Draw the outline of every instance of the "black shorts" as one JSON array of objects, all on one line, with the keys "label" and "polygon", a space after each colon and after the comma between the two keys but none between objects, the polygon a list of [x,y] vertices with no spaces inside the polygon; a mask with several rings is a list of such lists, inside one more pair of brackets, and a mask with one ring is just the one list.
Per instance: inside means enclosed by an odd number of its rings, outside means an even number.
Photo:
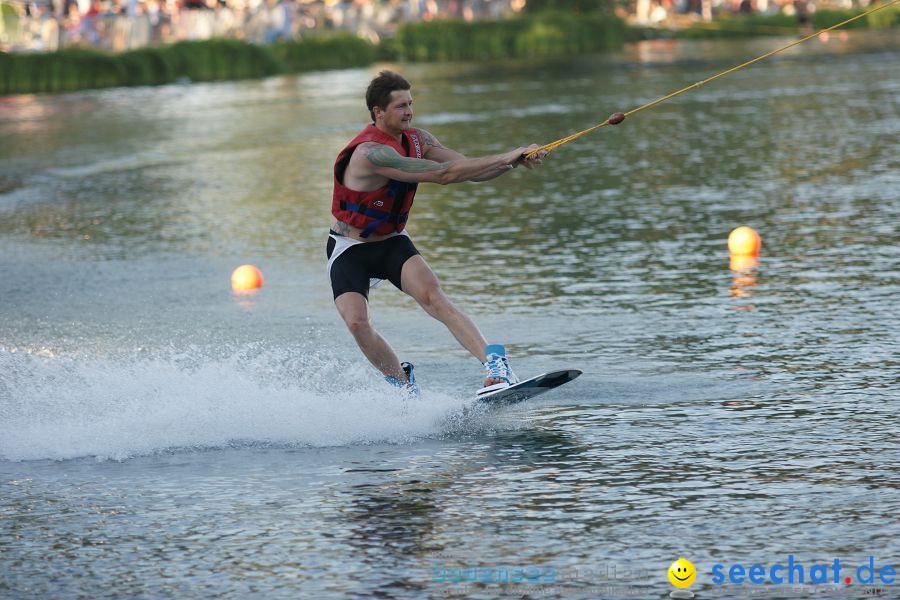
[{"label": "black shorts", "polygon": [[[419,254],[412,241],[407,235],[397,235],[380,241],[355,244],[345,250],[331,265],[330,276],[334,299],[345,292],[357,292],[368,298],[370,278],[387,279],[401,290],[401,271],[405,262],[411,257]],[[330,259],[336,245],[335,240],[329,236],[326,248],[326,256]],[[340,235],[333,231],[329,231],[333,235]]]}]

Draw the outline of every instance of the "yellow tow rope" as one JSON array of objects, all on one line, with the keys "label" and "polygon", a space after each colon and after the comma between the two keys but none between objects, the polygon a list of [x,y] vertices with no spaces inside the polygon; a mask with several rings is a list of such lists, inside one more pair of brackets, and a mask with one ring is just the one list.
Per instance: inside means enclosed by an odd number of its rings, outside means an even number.
[{"label": "yellow tow rope", "polygon": [[862,18],[877,11],[897,4],[900,0],[892,0],[892,1],[872,8],[860,14],[817,32],[770,52],[698,82],[639,107],[625,113],[615,113],[603,122],[581,131],[527,152],[525,156],[529,158],[541,152],[548,153],[565,144],[595,130],[610,124],[618,124],[626,117],[651,107],[686,92],[699,87],[716,79],[774,55],[811,39],[821,34],[832,30]]}]

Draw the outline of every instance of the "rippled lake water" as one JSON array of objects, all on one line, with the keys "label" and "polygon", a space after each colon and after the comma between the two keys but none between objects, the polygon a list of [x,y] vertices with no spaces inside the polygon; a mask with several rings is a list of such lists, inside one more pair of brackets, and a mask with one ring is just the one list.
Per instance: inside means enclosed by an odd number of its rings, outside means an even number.
[{"label": "rippled lake water", "polygon": [[[727,576],[732,565],[766,567],[758,597],[790,597],[769,574],[772,565],[802,564],[809,597],[863,597],[870,556],[881,597],[899,597],[898,584],[878,584],[882,566],[900,568],[898,447],[900,243],[900,45],[895,32],[859,31],[846,40],[814,41],[565,145],[534,172],[519,172],[485,184],[421,187],[410,225],[412,236],[453,297],[493,340],[506,343],[520,375],[573,366],[586,374],[542,399],[492,412],[470,409],[482,368],[404,295],[386,286],[371,293],[376,323],[404,360],[414,361],[425,395],[405,406],[364,362],[333,308],[323,269],[333,158],[366,121],[363,90],[377,68],[243,82],[0,98],[0,596],[15,598],[134,597],[394,598],[455,597],[491,598],[526,592],[529,597],[669,596],[668,565],[683,556],[697,567],[696,596],[747,597]],[[553,62],[398,66],[413,82],[417,124],[469,156],[551,141],[647,102],[785,43],[782,38],[734,42],[645,42],[616,54]],[[758,264],[730,263],[725,241],[731,228],[746,224],[759,230],[764,244]],[[231,294],[229,272],[248,261],[262,268],[267,284],[253,296]],[[828,587],[811,582],[815,564],[828,565]],[[516,583],[516,568],[536,578]]]}]

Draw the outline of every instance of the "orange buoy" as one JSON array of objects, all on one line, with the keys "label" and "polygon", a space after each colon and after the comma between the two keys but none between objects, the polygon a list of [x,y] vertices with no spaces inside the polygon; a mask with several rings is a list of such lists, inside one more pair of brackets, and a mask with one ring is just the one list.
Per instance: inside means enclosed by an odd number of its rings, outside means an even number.
[{"label": "orange buoy", "polygon": [[234,270],[231,277],[232,289],[235,291],[248,291],[260,288],[263,284],[263,276],[260,270],[256,267],[252,265],[246,264],[238,267]]},{"label": "orange buoy", "polygon": [[760,237],[756,231],[750,227],[746,226],[742,226],[734,229],[730,234],[728,238],[728,246],[730,251],[733,256],[749,256],[754,257],[759,255],[761,245],[761,241]]}]

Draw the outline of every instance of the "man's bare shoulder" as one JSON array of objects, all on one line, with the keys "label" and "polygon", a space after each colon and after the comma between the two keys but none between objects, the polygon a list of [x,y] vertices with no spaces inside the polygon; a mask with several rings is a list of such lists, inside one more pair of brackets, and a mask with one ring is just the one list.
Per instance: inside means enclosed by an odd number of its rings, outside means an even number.
[{"label": "man's bare shoulder", "polygon": [[360,172],[361,169],[364,172],[369,171],[377,164],[370,158],[373,154],[377,156],[385,151],[395,153],[393,149],[386,145],[375,142],[367,141],[360,144],[355,148],[350,159],[350,164],[354,171]]},{"label": "man's bare shoulder", "polygon": [[399,155],[395,149],[389,145],[371,141],[366,141],[357,146],[354,152],[353,158],[368,158],[371,160],[372,155],[379,156],[385,154],[390,154]]},{"label": "man's bare shoulder", "polygon": [[369,191],[377,188],[384,184],[385,177],[376,173],[383,159],[379,160],[378,156],[390,155],[399,156],[393,148],[376,142],[367,141],[360,144],[355,148],[348,164],[345,176],[345,184],[351,189],[359,191]]},{"label": "man's bare shoulder", "polygon": [[366,162],[375,167],[385,167],[396,168],[403,163],[404,157],[398,153],[396,149],[388,145],[375,142],[364,142],[358,146],[353,158]]},{"label": "man's bare shoulder", "polygon": [[377,175],[403,181],[410,181],[421,182],[438,180],[434,175],[438,172],[443,170],[450,164],[445,161],[438,162],[427,157],[419,158],[403,156],[393,146],[371,142],[367,142],[359,145],[351,160],[348,173],[361,177]]}]

